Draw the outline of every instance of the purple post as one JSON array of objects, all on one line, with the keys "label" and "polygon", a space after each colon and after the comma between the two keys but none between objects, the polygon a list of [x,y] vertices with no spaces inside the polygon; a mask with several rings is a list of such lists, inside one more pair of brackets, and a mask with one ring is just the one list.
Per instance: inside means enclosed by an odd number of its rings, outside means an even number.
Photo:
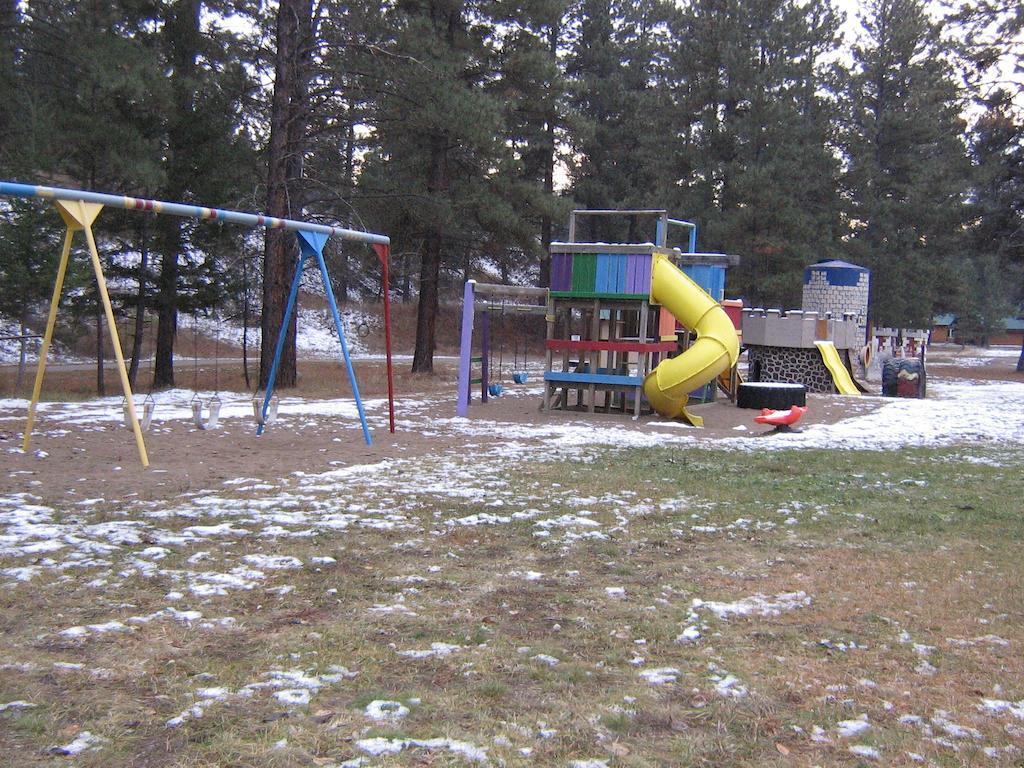
[{"label": "purple post", "polygon": [[464,417],[468,415],[468,411],[470,396],[470,385],[472,362],[472,346],[474,311],[474,290],[475,280],[468,280],[465,286],[464,292],[460,349],[460,359],[457,389],[457,415]]}]

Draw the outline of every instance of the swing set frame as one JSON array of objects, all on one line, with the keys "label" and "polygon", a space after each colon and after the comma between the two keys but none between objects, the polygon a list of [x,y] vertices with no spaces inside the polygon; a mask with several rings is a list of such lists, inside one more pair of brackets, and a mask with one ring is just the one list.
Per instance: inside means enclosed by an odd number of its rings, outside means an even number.
[{"label": "swing set frame", "polygon": [[[457,390],[457,416],[467,417],[472,394],[471,389],[473,383],[481,383],[481,402],[487,402],[489,393],[490,315],[495,311],[522,314],[535,314],[547,316],[552,313],[549,289],[477,282],[470,279],[465,285],[461,326],[460,355]],[[479,380],[472,379],[472,365],[477,360],[472,353],[475,321],[478,311],[481,316],[480,355],[481,375]],[[543,300],[543,304],[529,303]]]},{"label": "swing set frame", "polygon": [[126,407],[142,466],[149,467],[149,460],[128,377],[115,319],[92,227],[93,223],[105,206],[203,220],[223,221],[253,227],[296,231],[300,252],[261,410],[257,433],[262,435],[273,394],[273,388],[291,316],[294,310],[303,268],[308,258],[316,257],[335,324],[353,395],[356,402],[365,441],[369,446],[372,442],[335,299],[333,289],[323,256],[323,249],[329,237],[370,244],[382,262],[382,273],[390,432],[395,432],[393,373],[391,347],[389,264],[390,238],[384,235],[258,214],[72,189],[31,185],[0,180],[1,196],[51,200],[65,223],[66,230],[40,353],[23,440],[23,450],[28,452],[49,349],[51,343],[74,234],[80,231],[84,232],[115,355]]}]

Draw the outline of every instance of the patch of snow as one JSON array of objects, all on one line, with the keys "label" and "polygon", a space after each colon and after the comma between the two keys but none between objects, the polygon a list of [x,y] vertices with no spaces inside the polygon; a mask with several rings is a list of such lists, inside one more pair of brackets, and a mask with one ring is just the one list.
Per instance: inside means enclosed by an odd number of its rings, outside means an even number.
[{"label": "patch of snow", "polygon": [[53,754],[72,756],[77,755],[87,750],[94,750],[99,749],[100,745],[106,740],[101,737],[97,736],[88,731],[82,731],[73,741],[66,745],[51,747],[48,751]]},{"label": "patch of snow", "polygon": [[836,730],[838,735],[842,738],[850,738],[865,732],[871,728],[871,725],[866,714],[862,714],[859,718],[841,721],[836,724]]},{"label": "patch of snow", "polygon": [[445,749],[474,762],[487,762],[486,748],[477,747],[469,743],[447,738],[421,739],[391,739],[378,737],[358,740],[354,743],[357,748],[372,755],[377,756],[387,754],[395,754],[405,749],[416,747],[423,748],[428,750]]},{"label": "patch of snow", "polygon": [[441,642],[433,642],[429,649],[419,650],[414,650],[396,651],[397,655],[415,659],[420,659],[432,657],[444,657],[462,649],[462,646],[449,644]]},{"label": "patch of snow", "polygon": [[865,745],[853,745],[848,748],[849,752],[860,757],[875,760],[881,760],[881,754],[877,748]]},{"label": "patch of snow", "polygon": [[643,670],[638,673],[640,677],[650,684],[655,685],[662,685],[676,682],[680,674],[680,669],[673,667],[660,667],[651,669]]},{"label": "patch of snow", "polygon": [[375,721],[390,722],[395,722],[409,714],[410,710],[400,702],[387,700],[373,700],[364,709],[365,716]]},{"label": "patch of snow", "polygon": [[18,710],[34,708],[38,705],[22,700],[14,700],[0,705],[0,712],[11,710]]},{"label": "patch of snow", "polygon": [[711,601],[705,601],[697,598],[693,599],[691,606],[693,610],[708,610],[721,619],[727,619],[732,616],[745,616],[749,615],[770,616],[780,615],[784,611],[805,607],[811,604],[812,600],[804,591],[789,593],[782,593],[771,597],[761,594],[757,594],[741,600],[730,603]]}]

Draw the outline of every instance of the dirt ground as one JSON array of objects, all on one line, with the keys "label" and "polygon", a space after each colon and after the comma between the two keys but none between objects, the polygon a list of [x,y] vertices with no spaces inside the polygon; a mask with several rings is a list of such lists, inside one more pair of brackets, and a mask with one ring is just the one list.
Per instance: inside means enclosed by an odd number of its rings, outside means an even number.
[{"label": "dirt ground", "polygon": [[[30,489],[47,503],[105,496],[151,499],[219,486],[224,480],[244,476],[270,481],[301,471],[314,472],[341,466],[378,462],[397,455],[408,457],[458,450],[466,438],[440,429],[427,435],[403,421],[403,404],[415,403],[421,424],[420,404],[425,406],[426,420],[454,417],[455,360],[441,357],[432,375],[411,375],[407,361],[396,365],[396,432],[391,435],[381,422],[384,410],[377,412],[372,445],[366,446],[356,420],[344,418],[283,418],[257,438],[253,418],[223,418],[217,430],[202,431],[186,419],[162,420],[158,412],[145,440],[152,466],[142,469],[131,433],[116,421],[100,421],[80,427],[39,414],[28,455],[20,451],[25,415],[24,404],[0,406],[0,450],[6,472],[0,474],[0,493],[17,493]],[[499,397],[482,404],[475,400],[469,418],[517,424],[586,422],[645,431],[663,419],[655,415],[634,420],[628,415],[568,411],[541,412],[539,394],[535,397]],[[1024,381],[1024,373],[1014,372],[1015,358],[1001,357],[971,367],[956,366],[955,358],[967,354],[956,347],[945,347],[929,363],[930,377]],[[350,396],[343,366],[333,361],[301,362],[299,387],[280,394],[314,400]],[[713,403],[694,406],[692,410],[706,419],[702,437],[710,440],[736,436],[738,427],[746,427],[752,435],[772,431],[753,422],[755,411],[737,409],[724,398]],[[804,424],[831,423],[879,408],[883,400],[810,394]],[[357,377],[364,400],[387,396],[384,361],[364,361],[357,364]],[[77,370],[47,374],[48,387],[57,388],[73,378],[77,389],[93,379],[94,373]],[[224,370],[216,372],[222,388],[244,391],[244,381],[233,382]],[[213,387],[212,371],[204,367],[199,385]],[[50,458],[42,464],[34,452],[43,451]]]}]

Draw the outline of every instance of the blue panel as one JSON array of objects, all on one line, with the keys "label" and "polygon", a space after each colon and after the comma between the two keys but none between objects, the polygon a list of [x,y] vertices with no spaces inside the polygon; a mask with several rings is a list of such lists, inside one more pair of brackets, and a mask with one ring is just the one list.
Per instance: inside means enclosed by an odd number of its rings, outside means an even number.
[{"label": "blue panel", "polygon": [[626,288],[627,276],[628,256],[625,254],[618,254],[616,257],[615,280],[615,293],[626,293]]},{"label": "blue panel", "polygon": [[725,275],[725,267],[716,265],[694,265],[681,267],[684,272],[716,301],[722,301],[724,297]]},{"label": "blue panel", "polygon": [[607,254],[597,254],[595,291],[599,293],[606,293],[611,292],[609,285],[609,279],[611,256]]},{"label": "blue panel", "polygon": [[576,384],[604,384],[624,386],[641,386],[644,378],[640,377],[620,375],[559,372],[545,372],[544,377],[545,381],[562,382]]}]

